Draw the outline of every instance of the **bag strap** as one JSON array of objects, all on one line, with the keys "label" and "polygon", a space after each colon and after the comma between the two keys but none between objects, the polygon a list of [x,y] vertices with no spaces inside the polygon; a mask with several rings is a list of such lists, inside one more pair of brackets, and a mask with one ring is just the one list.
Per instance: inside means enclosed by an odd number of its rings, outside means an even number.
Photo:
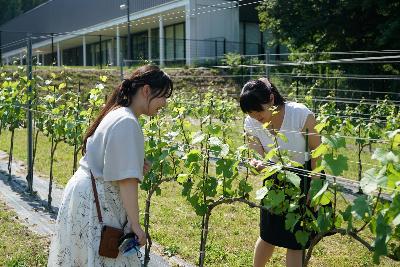
[{"label": "bag strap", "polygon": [[91,176],[91,180],[94,194],[96,207],[99,221],[102,225],[103,221],[101,211],[98,195],[97,189],[94,177],[91,171],[90,172]]}]

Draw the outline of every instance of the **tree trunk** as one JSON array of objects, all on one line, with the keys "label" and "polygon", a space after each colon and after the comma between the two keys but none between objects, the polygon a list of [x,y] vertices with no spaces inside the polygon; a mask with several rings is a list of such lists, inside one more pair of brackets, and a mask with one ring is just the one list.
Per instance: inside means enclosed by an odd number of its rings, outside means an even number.
[{"label": "tree trunk", "polygon": [[76,172],[77,168],[77,161],[79,150],[78,148],[77,150],[77,145],[75,144],[74,148],[74,152],[73,167],[72,174],[74,174]]},{"label": "tree trunk", "polygon": [[33,152],[32,167],[33,168],[35,161],[37,149],[37,145],[38,141],[39,130],[37,130],[35,134],[34,146],[33,147]]},{"label": "tree trunk", "polygon": [[[150,214],[151,198],[154,191],[150,190],[146,200],[145,215],[144,221],[145,231],[146,237],[149,237],[149,232],[150,218]],[[151,241],[150,241],[146,243],[145,249],[144,266],[148,266],[149,260],[150,262],[150,257],[149,257],[152,244],[151,245]]]},{"label": "tree trunk", "polygon": [[52,209],[51,202],[52,204],[52,195],[51,197],[53,182],[53,170],[54,156],[57,146],[58,142],[55,142],[53,137],[52,136],[51,143],[51,148],[50,171],[50,178],[49,185],[48,202],[48,210],[51,211]]},{"label": "tree trunk", "polygon": [[205,252],[208,234],[209,223],[209,219],[211,215],[211,210],[209,210],[205,215],[203,218],[202,228],[201,237],[200,251],[199,258],[199,267],[203,267],[204,266],[205,258]]},{"label": "tree trunk", "polygon": [[15,129],[12,129],[11,132],[11,137],[10,146],[9,155],[8,168],[8,172],[9,176],[8,179],[10,182],[11,178],[12,164],[13,157],[13,153],[14,139]]},{"label": "tree trunk", "polygon": [[360,181],[362,177],[362,164],[361,155],[363,150],[363,146],[360,144],[359,143],[358,154],[358,181]]}]

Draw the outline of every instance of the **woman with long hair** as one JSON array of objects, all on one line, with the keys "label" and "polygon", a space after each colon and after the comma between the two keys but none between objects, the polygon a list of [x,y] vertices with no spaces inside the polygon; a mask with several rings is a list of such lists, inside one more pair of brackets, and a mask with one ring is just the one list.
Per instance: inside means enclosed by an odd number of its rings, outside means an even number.
[{"label": "woman with long hair", "polygon": [[[311,162],[306,159],[307,152],[313,150],[318,147],[321,141],[314,128],[317,123],[313,114],[307,107],[302,104],[294,102],[289,102],[284,99],[275,86],[267,79],[262,79],[250,81],[244,85],[240,97],[240,106],[243,112],[248,115],[245,120],[244,126],[249,138],[249,146],[263,157],[272,148],[277,145],[279,149],[287,152],[290,159],[303,165],[304,169],[315,168],[316,164],[316,159],[311,159]],[[302,252],[306,247],[301,246],[297,241],[293,232],[285,229],[285,214],[276,214],[268,210],[261,209],[260,218],[260,236],[257,241],[255,246],[253,263],[255,267],[264,267],[273,254],[275,246],[283,247],[287,249],[286,258],[286,266],[293,267],[298,267],[302,266]],[[306,194],[310,183],[309,177],[300,171],[297,175],[302,179],[301,186],[301,191]],[[250,163],[259,170],[265,169],[265,164],[261,161],[253,159]],[[278,144],[274,141],[278,132],[286,136],[287,142],[280,138],[276,138]],[[268,178],[273,181],[277,181],[277,173]],[[308,142],[306,142],[306,133],[308,132]],[[312,166],[304,166],[310,162]],[[300,205],[305,205],[305,203],[297,203]]]},{"label": "woman with long hair", "polygon": [[99,249],[102,227],[99,218],[93,188],[97,188],[98,201],[104,225],[120,229],[125,227],[125,231],[135,233],[141,246],[146,243],[146,236],[139,222],[138,191],[139,184],[143,178],[144,172],[148,171],[149,165],[145,163],[144,150],[144,137],[138,120],[141,115],[154,116],[166,103],[166,99],[171,96],[173,84],[169,76],[156,66],[147,65],[137,69],[116,88],[98,116],[90,126],[85,136],[82,149],[83,157],[80,161],[80,167],[66,185],[57,219],[56,231],[51,244],[48,266],[140,266],[140,262],[136,255],[131,256],[119,255],[115,258],[104,257],[99,255]]}]

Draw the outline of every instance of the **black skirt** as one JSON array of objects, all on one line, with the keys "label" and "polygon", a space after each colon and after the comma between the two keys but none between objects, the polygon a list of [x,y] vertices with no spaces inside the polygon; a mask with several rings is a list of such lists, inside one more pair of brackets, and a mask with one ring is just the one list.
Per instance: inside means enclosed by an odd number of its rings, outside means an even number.
[{"label": "black skirt", "polygon": [[[272,213],[265,209],[261,209],[260,214],[260,235],[261,239],[270,244],[273,245],[290,249],[294,250],[298,250],[307,249],[310,244],[310,238],[305,247],[304,247],[296,241],[295,234],[296,230],[302,230],[302,228],[299,221],[294,228],[293,232],[285,229],[285,222],[286,214],[282,214],[278,215]],[[301,172],[294,171],[301,179],[301,192],[308,192],[310,185],[310,178],[303,175]],[[275,174],[267,179],[277,179],[277,174]],[[300,205],[305,205],[305,203],[300,203]]]}]

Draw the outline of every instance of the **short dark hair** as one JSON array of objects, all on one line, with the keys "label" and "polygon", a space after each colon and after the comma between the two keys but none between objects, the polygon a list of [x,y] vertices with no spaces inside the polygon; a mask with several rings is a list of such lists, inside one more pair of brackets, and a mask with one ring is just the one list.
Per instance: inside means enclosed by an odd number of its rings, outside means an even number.
[{"label": "short dark hair", "polygon": [[259,111],[264,111],[263,105],[268,104],[271,100],[271,95],[274,94],[274,101],[273,106],[279,106],[284,105],[285,101],[286,101],[281,95],[275,86],[267,79],[261,80],[253,80],[246,83],[243,87],[240,96],[240,107],[244,113],[248,113],[254,111],[261,112]]}]

